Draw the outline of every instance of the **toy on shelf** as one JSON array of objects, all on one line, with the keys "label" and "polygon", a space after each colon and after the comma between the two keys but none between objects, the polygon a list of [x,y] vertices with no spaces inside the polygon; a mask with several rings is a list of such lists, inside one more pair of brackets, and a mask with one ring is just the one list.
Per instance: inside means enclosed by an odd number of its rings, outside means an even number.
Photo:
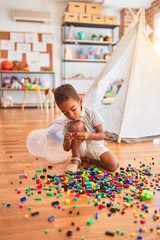
[{"label": "toy on shelf", "polygon": [[14,89],[22,89],[22,87],[21,83],[20,83],[18,78],[16,76],[12,76],[11,79],[11,88]]},{"label": "toy on shelf", "polygon": [[66,39],[71,39],[69,40],[75,39],[74,36],[74,26],[70,25],[72,26],[69,26],[67,31],[66,34]]},{"label": "toy on shelf", "polygon": [[99,41],[103,42],[104,40],[104,38],[102,34],[100,34],[99,37]]},{"label": "toy on shelf", "polygon": [[12,61],[12,66],[11,70],[14,71],[21,70],[20,66],[20,62],[18,61]]},{"label": "toy on shelf", "polygon": [[2,97],[1,99],[1,103],[4,108],[8,107],[13,106],[13,100],[12,96],[5,96],[7,97]]},{"label": "toy on shelf", "polygon": [[24,69],[24,71],[30,71],[30,69],[28,63],[26,63]]},{"label": "toy on shelf", "polygon": [[86,40],[87,33],[83,31],[79,32],[77,34],[79,40]]},{"label": "toy on shelf", "polygon": [[31,89],[32,85],[31,80],[29,77],[25,77],[27,78],[24,78],[24,88],[29,89]]},{"label": "toy on shelf", "polygon": [[109,60],[111,56],[111,54],[107,53],[106,52],[103,56],[103,57],[105,60]]},{"label": "toy on shelf", "polygon": [[23,88],[28,89],[44,89],[41,85],[35,84],[34,85],[34,81],[33,83],[29,77],[25,77],[27,78],[22,78],[21,80],[21,84],[23,84]]},{"label": "toy on shelf", "polygon": [[112,38],[108,36],[106,36],[102,39],[107,42],[112,42]]},{"label": "toy on shelf", "polygon": [[65,48],[64,56],[65,60],[71,60],[72,58],[72,54],[70,49],[69,48]]},{"label": "toy on shelf", "polygon": [[89,47],[88,49],[87,58],[90,59],[94,59],[95,55],[95,52],[93,47]]},{"label": "toy on shelf", "polygon": [[40,78],[35,78],[33,82],[34,85],[42,86],[42,82]]},{"label": "toy on shelf", "polygon": [[86,59],[87,57],[87,53],[86,48],[80,48],[79,51],[79,58],[82,59]]},{"label": "toy on shelf", "polygon": [[28,136],[26,141],[26,145],[28,150],[31,154],[35,156],[44,158],[53,163],[56,163],[64,161],[67,157],[69,153],[69,152],[64,151],[63,146],[63,141],[64,137],[63,132],[63,125],[51,125],[51,126],[45,129],[40,129],[31,131]]},{"label": "toy on shelf", "polygon": [[96,34],[92,34],[91,38],[94,42],[95,41],[97,40],[97,35]]},{"label": "toy on shelf", "polygon": [[2,87],[6,88],[10,88],[11,86],[11,79],[9,77],[5,76],[4,78],[3,76],[2,83]]},{"label": "toy on shelf", "polygon": [[4,70],[11,70],[12,66],[12,62],[11,62],[7,60],[3,61],[1,63],[1,69]]},{"label": "toy on shelf", "polygon": [[79,74],[76,74],[68,78],[69,79],[86,79],[85,75],[81,73],[77,73]]},{"label": "toy on shelf", "polygon": [[94,58],[96,59],[100,59],[101,58],[101,54],[98,48],[95,49]]}]

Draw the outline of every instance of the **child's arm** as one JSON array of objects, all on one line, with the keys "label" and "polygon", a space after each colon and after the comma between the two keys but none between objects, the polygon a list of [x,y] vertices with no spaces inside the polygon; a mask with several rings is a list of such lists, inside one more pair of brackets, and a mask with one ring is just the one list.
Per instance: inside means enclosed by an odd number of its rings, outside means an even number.
[{"label": "child's arm", "polygon": [[63,147],[65,151],[69,151],[71,149],[72,141],[73,139],[72,134],[67,132],[64,137]]},{"label": "child's arm", "polygon": [[95,127],[96,132],[95,133],[91,132],[77,132],[77,136],[76,137],[81,140],[88,140],[86,139],[91,140],[104,140],[105,136],[105,134],[103,130],[102,124],[100,124]]}]

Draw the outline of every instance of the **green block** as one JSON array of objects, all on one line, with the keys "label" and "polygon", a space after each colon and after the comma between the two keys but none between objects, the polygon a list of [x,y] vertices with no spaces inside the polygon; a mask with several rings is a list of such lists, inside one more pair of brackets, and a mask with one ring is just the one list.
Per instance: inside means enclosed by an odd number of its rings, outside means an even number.
[{"label": "green block", "polygon": [[36,202],[37,201],[41,201],[42,199],[42,197],[35,197]]},{"label": "green block", "polygon": [[32,196],[34,194],[30,192],[30,193],[27,194],[27,196]]},{"label": "green block", "polygon": [[54,193],[49,191],[49,192],[46,193],[47,196],[54,196]]},{"label": "green block", "polygon": [[43,187],[43,190],[48,190],[49,192],[50,188],[48,187]]},{"label": "green block", "polygon": [[73,198],[74,201],[78,201],[78,198],[76,197]]},{"label": "green block", "polygon": [[26,193],[27,192],[31,191],[31,187],[29,185],[26,189]]},{"label": "green block", "polygon": [[38,174],[34,174],[34,177],[35,179],[38,178]]},{"label": "green block", "polygon": [[74,205],[73,208],[74,209],[78,208],[78,206],[76,205]]},{"label": "green block", "polygon": [[87,222],[88,225],[92,225],[94,222],[94,220],[92,219],[88,219]]},{"label": "green block", "polygon": [[67,178],[70,179],[71,177],[71,175],[70,174],[66,174]]},{"label": "green block", "polygon": [[90,204],[94,202],[94,199],[90,199],[88,202],[88,204]]},{"label": "green block", "polygon": [[135,188],[131,188],[131,192],[137,192],[137,189]]},{"label": "green block", "polygon": [[42,169],[38,169],[37,168],[36,173],[41,173],[42,171]]},{"label": "green block", "polygon": [[46,229],[45,228],[44,233],[48,234],[50,232],[48,231],[50,230]]},{"label": "green block", "polygon": [[63,196],[63,194],[61,193],[59,194],[55,197],[59,198]]}]

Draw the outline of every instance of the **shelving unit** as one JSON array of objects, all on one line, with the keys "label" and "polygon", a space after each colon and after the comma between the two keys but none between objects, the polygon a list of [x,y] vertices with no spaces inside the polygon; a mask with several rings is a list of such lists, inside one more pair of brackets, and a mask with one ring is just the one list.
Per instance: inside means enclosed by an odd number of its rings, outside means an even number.
[{"label": "shelving unit", "polygon": [[[65,59],[64,54],[65,49],[67,45],[79,46],[83,45],[94,46],[100,46],[104,47],[109,48],[111,52],[113,52],[113,48],[116,44],[115,39],[115,30],[118,31],[115,29],[119,28],[119,25],[113,25],[93,23],[70,22],[63,22],[62,27],[62,57],[61,55],[62,63],[62,72],[61,70],[62,83],[71,83],[75,88],[75,85],[78,89],[78,86],[83,87],[81,86],[85,84],[85,89],[86,91],[87,90],[87,86],[89,86],[93,83],[93,79],[95,79],[95,76],[83,78],[75,78],[66,76],[66,72],[67,66],[65,65],[70,63],[89,64],[93,64],[95,63],[104,64],[108,63],[106,59],[90,59],[84,58],[86,59],[82,59],[75,57],[71,59]],[[105,34],[110,36],[112,39],[112,41],[108,41],[108,42],[104,41],[85,39],[86,40],[74,39],[70,39],[66,38],[66,32],[68,27],[69,27],[72,26],[78,28],[86,28],[84,29],[90,28],[94,29],[95,32],[97,30],[95,29],[100,29],[104,31],[106,30],[110,32],[110,34]],[[83,92],[80,89],[80,93],[85,94],[85,91]],[[73,68],[71,66],[70,64],[69,68]],[[87,80],[87,82],[86,82],[82,80]],[[74,70],[76,68],[74,67],[73,67]]]},{"label": "shelving unit", "polygon": [[[31,79],[31,83],[33,83],[35,78],[42,80],[41,81],[41,85],[40,89],[43,94],[42,95],[42,102],[44,102],[45,98],[44,94],[44,90],[47,88],[54,88],[55,86],[55,73],[51,71],[30,72],[25,71],[0,71],[0,96],[1,98],[9,95],[13,97],[13,101],[14,103],[13,107],[22,107],[23,97],[25,89],[25,88],[20,89],[10,88],[3,87],[3,78],[5,77],[12,78],[10,77],[15,76],[19,79],[24,78],[29,78]],[[36,98],[34,93],[34,89],[29,89],[29,96],[27,96],[27,101],[26,106],[31,107],[31,106],[35,107],[36,105]],[[2,107],[2,103],[0,106]]]}]

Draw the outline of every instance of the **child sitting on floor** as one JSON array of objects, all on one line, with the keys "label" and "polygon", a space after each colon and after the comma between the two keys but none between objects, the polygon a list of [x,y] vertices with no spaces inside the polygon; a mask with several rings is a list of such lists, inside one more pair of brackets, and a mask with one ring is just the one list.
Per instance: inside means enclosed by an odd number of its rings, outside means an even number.
[{"label": "child sitting on floor", "polygon": [[119,161],[115,155],[105,146],[105,140],[104,142],[105,135],[103,131],[102,123],[102,119],[96,110],[83,106],[83,100],[79,96],[74,88],[69,84],[64,84],[55,89],[54,94],[56,103],[58,107],[61,111],[66,117],[64,124],[64,138],[63,147],[65,151],[72,151],[72,156],[71,163],[67,167],[66,172],[72,174],[76,172],[81,163],[81,160],[86,160],[101,166],[110,171],[115,171],[119,165]]}]

